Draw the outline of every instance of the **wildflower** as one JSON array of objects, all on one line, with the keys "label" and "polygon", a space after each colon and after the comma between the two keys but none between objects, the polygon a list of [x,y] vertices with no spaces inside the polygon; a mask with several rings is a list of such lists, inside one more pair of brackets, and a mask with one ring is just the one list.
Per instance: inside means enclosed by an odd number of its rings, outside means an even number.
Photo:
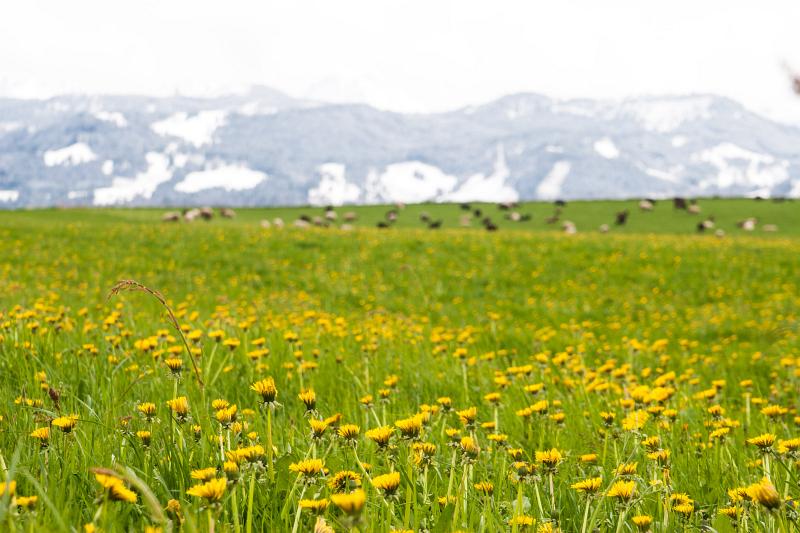
[{"label": "wildflower", "polygon": [[227,400],[223,399],[217,399],[213,400],[211,405],[213,410],[219,410],[224,409],[230,406],[230,404]]},{"label": "wildflower", "polygon": [[237,406],[234,404],[229,407],[217,410],[215,414],[215,418],[222,426],[226,428],[230,427],[231,423],[235,421],[237,412]]},{"label": "wildflower", "polygon": [[177,420],[181,422],[186,420],[188,416],[189,410],[189,406],[187,398],[184,395],[166,402],[169,407],[177,419]]},{"label": "wildflower", "polygon": [[261,396],[263,404],[271,405],[275,403],[278,392],[274,382],[273,378],[269,377],[255,382],[250,389],[256,392]]},{"label": "wildflower", "polygon": [[585,463],[593,463],[597,462],[598,458],[598,455],[593,453],[589,453],[591,454],[584,454],[580,456],[580,462]]},{"label": "wildflower", "polygon": [[380,427],[369,430],[365,433],[366,438],[374,442],[380,449],[386,448],[394,431],[393,427],[387,426]]},{"label": "wildflower", "polygon": [[109,499],[116,501],[122,501],[130,503],[136,503],[138,496],[132,491],[126,487],[122,479],[112,475],[97,473],[96,472],[95,477],[98,482],[107,492]]},{"label": "wildflower", "polygon": [[225,492],[227,484],[227,480],[224,478],[213,478],[203,483],[192,486],[186,491],[187,495],[205,499],[210,503],[217,502],[221,500]]},{"label": "wildflower", "polygon": [[747,443],[758,447],[763,451],[771,448],[777,437],[774,434],[766,433],[755,437],[747,439]]},{"label": "wildflower", "polygon": [[578,482],[571,485],[571,488],[579,492],[588,494],[592,494],[598,491],[602,483],[602,477],[595,477],[584,480]]},{"label": "wildflower", "polygon": [[58,428],[65,433],[70,433],[76,426],[78,420],[77,415],[71,415],[55,418],[51,423],[52,425]]},{"label": "wildflower", "polygon": [[475,483],[474,486],[475,490],[482,493],[486,496],[490,496],[493,494],[494,486],[491,482],[485,481],[481,481],[483,482]]},{"label": "wildflower", "polygon": [[39,440],[41,448],[44,448],[48,446],[50,435],[50,431],[49,427],[42,427],[37,429],[30,433],[30,437]]},{"label": "wildflower", "polygon": [[775,509],[781,506],[781,500],[780,496],[773,485],[767,478],[763,478],[759,483],[753,484],[747,487],[747,493],[750,499],[769,509]]},{"label": "wildflower", "polygon": [[546,467],[551,470],[555,470],[558,464],[562,461],[563,457],[560,451],[553,447],[550,451],[535,451],[535,458],[536,462],[541,463]]},{"label": "wildflower", "polygon": [[788,413],[788,409],[779,405],[770,405],[761,409],[760,412],[766,416],[773,419],[779,417]]},{"label": "wildflower", "polygon": [[324,467],[324,462],[320,459],[306,459],[296,463],[292,463],[288,469],[293,472],[298,474],[309,480],[320,474]]},{"label": "wildflower", "polygon": [[149,431],[143,430],[141,431],[137,431],[136,435],[140,440],[141,441],[143,446],[147,447],[150,445],[151,441],[151,432]]},{"label": "wildflower", "polygon": [[372,485],[377,489],[383,492],[385,496],[392,496],[398,488],[400,484],[400,476],[399,472],[393,472],[383,475],[377,476],[372,479]]},{"label": "wildflower", "polygon": [[508,525],[513,527],[516,526],[521,526],[525,527],[534,525],[536,521],[533,517],[525,515],[518,515],[508,520]]},{"label": "wildflower", "polygon": [[638,464],[636,461],[631,463],[623,463],[617,466],[614,471],[615,475],[620,476],[631,476],[635,475],[637,470]]},{"label": "wildflower", "polygon": [[330,499],[334,504],[345,513],[349,515],[358,515],[362,510],[366,501],[366,494],[362,489],[358,489],[351,493],[339,493],[331,495]]},{"label": "wildflower", "polygon": [[310,389],[302,391],[298,394],[298,398],[302,401],[305,406],[307,411],[311,411],[315,409],[316,405],[316,395],[314,389]]},{"label": "wildflower", "polygon": [[673,507],[673,511],[677,513],[686,517],[690,516],[694,511],[694,507],[692,502],[682,502],[684,503],[679,503]]},{"label": "wildflower", "polygon": [[38,496],[32,495],[34,496],[18,496],[15,498],[15,502],[18,508],[25,509],[29,509],[35,506],[38,501]]},{"label": "wildflower", "polygon": [[460,448],[469,458],[473,459],[477,457],[480,451],[479,447],[471,437],[463,437],[460,441]]},{"label": "wildflower", "polygon": [[145,402],[137,405],[137,409],[139,413],[143,415],[148,422],[151,422],[155,416],[156,412],[156,404],[149,402]]},{"label": "wildflower", "polygon": [[310,511],[315,514],[320,514],[324,513],[327,508],[329,504],[329,499],[310,500],[312,499],[303,499],[299,501],[299,506],[301,509]]},{"label": "wildflower", "polygon": [[328,487],[332,490],[338,492],[348,492],[361,486],[361,477],[358,473],[347,470],[338,472],[328,481]]},{"label": "wildflower", "polygon": [[192,479],[204,482],[209,480],[215,478],[217,473],[216,468],[210,467],[209,468],[197,469],[191,471],[190,475],[191,479]]},{"label": "wildflower", "polygon": [[610,498],[615,498],[627,502],[632,498],[635,492],[636,486],[635,481],[616,481],[606,493],[606,496]]},{"label": "wildflower", "polygon": [[412,449],[415,453],[415,463],[419,465],[429,465],[436,451],[436,445],[426,442],[417,442],[412,447]]},{"label": "wildflower", "polygon": [[327,429],[329,425],[324,421],[318,420],[311,418],[309,422],[312,432],[312,437],[316,439],[321,438],[324,433]]},{"label": "wildflower", "polygon": [[718,512],[722,515],[726,516],[733,520],[737,520],[740,515],[742,511],[741,507],[733,506],[728,507],[720,508]]},{"label": "wildflower", "polygon": [[354,424],[345,424],[340,427],[337,433],[343,439],[350,441],[354,441],[358,436],[360,431],[360,427]]},{"label": "wildflower", "polygon": [[182,370],[183,364],[182,360],[178,358],[168,358],[164,360],[165,365],[168,367],[172,374],[176,376],[180,376]]},{"label": "wildflower", "polygon": [[635,515],[631,519],[635,526],[641,531],[645,531],[649,528],[653,521],[652,517],[648,515]]},{"label": "wildflower", "polygon": [[395,425],[400,431],[403,437],[403,438],[412,439],[418,437],[420,433],[422,425],[422,419],[419,415],[396,421]]},{"label": "wildflower", "polygon": [[0,498],[7,494],[14,497],[16,489],[16,481],[12,481],[5,482],[0,482]]},{"label": "wildflower", "polygon": [[475,422],[477,415],[477,411],[476,407],[470,407],[470,408],[458,411],[457,410],[457,414],[461,422],[467,427],[471,427]]}]

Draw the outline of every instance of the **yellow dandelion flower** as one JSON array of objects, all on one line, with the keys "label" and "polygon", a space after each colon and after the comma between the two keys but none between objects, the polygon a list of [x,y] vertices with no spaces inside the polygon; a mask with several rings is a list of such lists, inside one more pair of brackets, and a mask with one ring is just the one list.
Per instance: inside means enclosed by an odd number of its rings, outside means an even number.
[{"label": "yellow dandelion flower", "polygon": [[386,496],[390,496],[394,494],[400,485],[400,476],[399,472],[393,472],[386,474],[377,476],[372,479],[372,485],[377,489],[382,491]]},{"label": "yellow dandelion flower", "polygon": [[225,492],[227,484],[227,480],[224,478],[213,478],[203,483],[192,486],[186,491],[187,495],[205,499],[210,502],[216,502],[221,500]]},{"label": "yellow dandelion flower", "polygon": [[349,515],[358,515],[362,510],[366,501],[366,494],[362,489],[358,489],[351,493],[339,493],[331,495],[330,499],[332,503],[345,513]]}]

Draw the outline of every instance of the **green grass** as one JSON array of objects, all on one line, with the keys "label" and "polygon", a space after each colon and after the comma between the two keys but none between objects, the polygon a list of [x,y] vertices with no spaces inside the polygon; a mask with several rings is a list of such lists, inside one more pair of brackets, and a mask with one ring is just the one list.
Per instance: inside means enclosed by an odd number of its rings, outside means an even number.
[{"label": "green grass", "polygon": [[[695,218],[660,201],[653,213],[639,213],[634,202],[571,202],[562,215],[578,224],[579,235],[554,234],[543,221],[553,207],[537,203],[518,208],[534,216],[527,225],[503,221],[500,232],[456,228],[461,210],[452,205],[407,206],[394,229],[373,229],[386,207],[359,208],[355,231],[261,229],[260,219],[319,213],[311,208],[238,210],[236,219],[173,225],[159,222],[163,209],[46,210],[0,213],[0,461],[6,480],[16,480],[16,495],[40,497],[32,511],[0,499],[0,531],[69,530],[91,523],[107,531],[141,530],[147,525],[177,529],[179,520],[163,510],[171,498],[180,502],[184,531],[207,531],[211,515],[217,531],[244,531],[250,514],[253,531],[292,531],[300,498],[330,498],[336,491],[325,484],[341,469],[359,472],[367,500],[359,520],[330,506],[323,516],[336,530],[522,531],[507,524],[519,514],[564,530],[634,531],[632,514],[652,515],[654,532],[706,526],[732,532],[731,522],[717,510],[730,504],[727,489],[754,484],[768,473],[757,448],[745,440],[768,431],[781,439],[797,437],[800,242],[796,204],[711,199],[700,203],[727,233],[724,239],[694,234]],[[272,413],[273,465],[266,454],[232,478],[222,500],[209,508],[188,493],[193,468],[222,467],[218,435],[225,451],[268,441],[267,416],[250,384],[273,376],[281,405]],[[364,432],[430,410],[442,396],[451,398],[454,411],[476,406],[476,428],[462,423],[454,412],[433,411],[418,439],[436,445],[430,464],[414,462],[414,440],[402,440],[396,428],[390,453],[380,451]],[[108,299],[110,286],[130,277],[164,293],[186,330],[201,332],[196,348],[205,388],[194,380],[189,359],[159,304],[146,293],[127,292]],[[739,530],[794,530],[792,505],[771,513],[759,503],[742,503],[747,522]],[[777,452],[768,455],[769,476],[781,500],[799,496],[794,456]],[[89,469],[115,467],[138,495],[136,504],[110,501]],[[319,442],[311,440],[308,419],[335,415],[361,428],[354,448],[329,428]],[[621,462],[638,462],[635,497],[625,504],[604,496]],[[330,475],[305,487],[288,466],[312,455],[323,459]],[[371,465],[370,478],[393,470],[401,473],[398,497],[386,498],[371,485],[355,458]],[[237,405],[242,432],[221,429],[210,403],[221,398]],[[53,427],[45,449],[29,433],[73,412],[79,421],[70,435]],[[735,222],[750,215],[780,227],[776,234],[737,232]],[[595,229],[625,205],[633,211],[628,226],[602,236]],[[480,451],[473,462],[444,432],[449,427],[474,438]],[[641,444],[646,435],[660,437],[659,449],[670,450],[668,475]],[[191,421],[174,421],[165,402],[177,395],[188,397]],[[519,460],[534,463],[534,475],[516,484],[509,448],[521,450]],[[602,477],[601,491],[589,501],[569,486],[594,475]],[[668,497],[683,492],[694,501],[692,515],[682,519]],[[564,457],[551,475],[535,452],[557,448]],[[446,223],[440,231],[414,228],[423,209]],[[170,352],[183,360],[182,380],[175,382],[163,361]],[[307,413],[297,393],[312,386],[317,394],[316,412]],[[157,404],[156,420],[148,423],[136,410],[143,401]],[[627,415],[652,411],[641,429],[622,425]],[[311,531],[315,518],[306,510],[298,518],[298,531]],[[207,335],[218,330],[240,344],[230,348]],[[521,410],[544,399],[547,413],[526,415]],[[788,409],[773,419],[759,412],[767,404]],[[724,441],[710,440],[712,430],[730,427]],[[153,442],[145,448],[136,431],[151,430]],[[481,494],[475,483],[491,482],[492,495]],[[581,454],[597,453],[597,463],[581,463]],[[725,408],[721,419],[707,412],[715,404]],[[614,412],[615,421],[604,425],[600,412]],[[507,436],[500,445],[488,438],[493,432]],[[485,395],[500,392],[496,409]],[[142,339],[153,339],[154,349],[142,349]],[[497,207],[483,206],[499,222]],[[524,388],[542,383],[538,395]],[[499,431],[480,425],[497,421]],[[191,425],[202,428],[196,441]],[[372,394],[370,408],[360,402]]]},{"label": "green grass", "polygon": [[[338,219],[333,226],[342,225],[344,212],[354,212],[359,218],[350,225],[357,227],[372,227],[384,220],[388,211],[397,209],[398,217],[392,228],[427,228],[419,218],[425,212],[435,221],[441,220],[444,229],[462,228],[461,218],[477,209],[481,211],[481,217],[471,216],[470,227],[482,229],[481,220],[487,216],[502,230],[561,231],[563,222],[568,220],[574,222],[579,232],[597,233],[601,224],[609,224],[611,233],[653,233],[696,234],[698,223],[710,217],[715,220],[715,229],[722,229],[727,235],[739,235],[748,233],[737,227],[737,223],[749,217],[758,219],[759,225],[754,233],[763,234],[762,226],[766,224],[777,225],[777,235],[800,235],[800,206],[796,200],[702,199],[698,201],[702,212],[697,215],[674,209],[671,200],[658,201],[652,212],[640,211],[637,201],[577,201],[560,208],[559,222],[550,223],[545,221],[555,214],[556,207],[553,203],[537,202],[526,202],[508,211],[500,210],[496,204],[470,203],[471,210],[465,211],[457,204],[414,204],[398,209],[394,206],[349,206],[336,208]],[[159,221],[163,214],[174,209],[145,208],[141,209],[119,208],[115,209],[56,209],[15,212],[0,211],[0,225],[9,220],[16,224],[24,221],[31,224],[124,222],[129,223],[153,223]],[[261,221],[280,218],[288,225],[304,214],[311,217],[324,215],[324,209],[317,207],[291,207],[287,208],[260,208],[236,209],[237,217],[233,220],[216,221],[229,226],[244,224],[257,224]],[[631,212],[628,221],[623,227],[615,225],[615,214],[624,210]],[[530,221],[514,222],[505,217],[513,211],[531,216]]]}]

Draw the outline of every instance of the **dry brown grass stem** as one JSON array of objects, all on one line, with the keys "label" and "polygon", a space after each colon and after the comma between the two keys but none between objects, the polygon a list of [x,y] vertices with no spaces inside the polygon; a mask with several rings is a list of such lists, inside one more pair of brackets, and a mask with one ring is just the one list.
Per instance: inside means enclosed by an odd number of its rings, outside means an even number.
[{"label": "dry brown grass stem", "polygon": [[149,294],[159,301],[160,304],[166,309],[171,323],[180,336],[187,353],[191,361],[196,378],[200,386],[204,386],[197,363],[192,353],[189,345],[171,308],[162,294],[158,291],[150,288],[134,280],[119,280],[110,290],[108,296],[109,300],[113,296],[126,291],[140,291]]}]

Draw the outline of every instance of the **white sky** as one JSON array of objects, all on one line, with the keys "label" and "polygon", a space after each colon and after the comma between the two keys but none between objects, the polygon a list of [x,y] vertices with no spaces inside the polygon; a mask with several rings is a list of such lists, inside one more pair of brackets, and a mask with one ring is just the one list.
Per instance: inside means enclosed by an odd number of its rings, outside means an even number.
[{"label": "white sky", "polygon": [[335,101],[365,101],[379,107],[404,111],[442,110],[485,101],[513,92],[534,91],[557,97],[619,98],[644,94],[718,93],[733,97],[753,109],[786,120],[800,121],[800,99],[791,95],[783,61],[800,70],[800,0],[550,0],[392,0],[262,0],[258,1],[160,0],[11,0],[0,3],[0,95],[42,97],[65,92],[170,94],[210,94],[239,89],[253,83],[269,85],[295,95]]}]

